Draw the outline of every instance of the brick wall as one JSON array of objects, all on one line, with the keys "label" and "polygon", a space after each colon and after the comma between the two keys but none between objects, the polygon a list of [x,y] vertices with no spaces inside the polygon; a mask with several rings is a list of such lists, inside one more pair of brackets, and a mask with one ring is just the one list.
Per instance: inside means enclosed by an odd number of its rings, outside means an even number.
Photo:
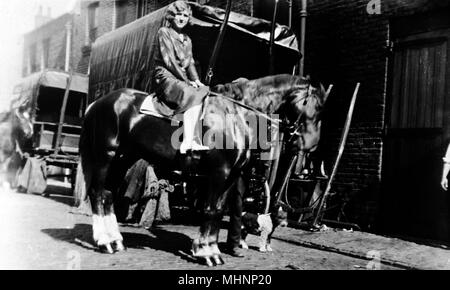
[{"label": "brick wall", "polygon": [[24,35],[24,45],[23,70],[23,76],[27,76],[29,72],[27,69],[30,56],[30,48],[32,45],[36,45],[36,59],[38,72],[41,69],[42,57],[44,46],[43,44],[45,40],[49,40],[48,55],[48,64],[43,68],[49,68],[64,69],[65,64],[66,44],[66,30],[65,25],[71,21],[72,17],[70,14],[65,14],[41,26],[31,32]]},{"label": "brick wall", "polygon": [[[337,154],[338,143],[354,87],[357,82],[362,82],[355,108],[353,121],[346,146],[332,190],[337,192],[339,197],[347,202],[345,212],[349,221],[358,223],[366,229],[375,227],[380,191],[384,117],[387,73],[387,55],[386,43],[389,38],[389,26],[390,20],[398,17],[428,12],[449,6],[450,1],[400,0],[380,0],[381,14],[368,14],[367,9],[370,0],[309,0],[308,8],[305,60],[305,72],[327,84],[333,83],[335,87],[329,100],[324,118],[322,142],[321,146],[329,172]],[[298,18],[294,17],[294,28],[298,31]]]}]

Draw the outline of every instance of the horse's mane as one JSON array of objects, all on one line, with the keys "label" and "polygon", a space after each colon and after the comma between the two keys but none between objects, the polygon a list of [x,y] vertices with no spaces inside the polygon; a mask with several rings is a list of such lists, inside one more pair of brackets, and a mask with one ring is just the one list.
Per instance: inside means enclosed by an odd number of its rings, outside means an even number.
[{"label": "horse's mane", "polygon": [[266,77],[253,80],[249,80],[242,78],[237,79],[231,83],[215,86],[212,90],[215,92],[237,100],[244,100],[245,103],[263,112],[267,113],[268,110],[282,103],[291,92],[303,87],[310,85],[309,79],[287,74],[280,74]]}]

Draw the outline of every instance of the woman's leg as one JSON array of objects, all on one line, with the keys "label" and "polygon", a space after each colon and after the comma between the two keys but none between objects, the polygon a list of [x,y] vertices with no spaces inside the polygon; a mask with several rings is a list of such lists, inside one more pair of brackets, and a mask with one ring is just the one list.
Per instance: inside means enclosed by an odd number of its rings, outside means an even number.
[{"label": "woman's leg", "polygon": [[[195,130],[200,116],[201,110],[202,105],[201,104],[190,107],[184,114],[184,122],[183,126],[184,128],[184,132],[183,141],[180,147],[180,151],[183,155],[189,150],[195,150],[193,151],[203,150],[207,150],[210,148],[201,144],[200,144],[194,140]],[[201,139],[201,135],[200,137],[199,139]]]}]

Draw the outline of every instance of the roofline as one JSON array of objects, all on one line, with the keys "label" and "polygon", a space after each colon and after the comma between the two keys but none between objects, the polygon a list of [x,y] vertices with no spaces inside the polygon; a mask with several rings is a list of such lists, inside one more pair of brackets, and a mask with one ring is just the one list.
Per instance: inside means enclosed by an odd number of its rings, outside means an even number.
[{"label": "roofline", "polygon": [[75,15],[76,14],[72,12],[68,12],[66,13],[65,13],[56,18],[49,21],[40,26],[33,29],[28,32],[24,33],[24,36],[25,38],[32,34],[33,34],[39,31],[40,30],[44,30],[46,27],[51,25],[55,23],[53,22],[59,21],[64,18],[69,18],[66,20],[70,21]]}]

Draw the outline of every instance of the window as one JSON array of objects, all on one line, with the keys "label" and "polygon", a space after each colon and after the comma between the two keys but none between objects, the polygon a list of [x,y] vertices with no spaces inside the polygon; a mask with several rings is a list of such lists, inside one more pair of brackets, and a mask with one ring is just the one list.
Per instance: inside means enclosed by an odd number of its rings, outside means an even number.
[{"label": "window", "polygon": [[137,11],[137,18],[140,18],[148,14],[149,6],[148,0],[138,0]]},{"label": "window", "polygon": [[127,24],[127,10],[128,4],[127,6],[127,1],[116,1],[116,28],[123,26],[123,25]]},{"label": "window", "polygon": [[47,38],[43,40],[42,45],[42,62],[43,68],[48,68],[49,66],[49,58],[50,42],[50,38]]},{"label": "window", "polygon": [[99,4],[100,3],[96,2],[91,4],[88,7],[88,38],[90,42],[94,42],[96,40],[98,31],[98,12]]}]

